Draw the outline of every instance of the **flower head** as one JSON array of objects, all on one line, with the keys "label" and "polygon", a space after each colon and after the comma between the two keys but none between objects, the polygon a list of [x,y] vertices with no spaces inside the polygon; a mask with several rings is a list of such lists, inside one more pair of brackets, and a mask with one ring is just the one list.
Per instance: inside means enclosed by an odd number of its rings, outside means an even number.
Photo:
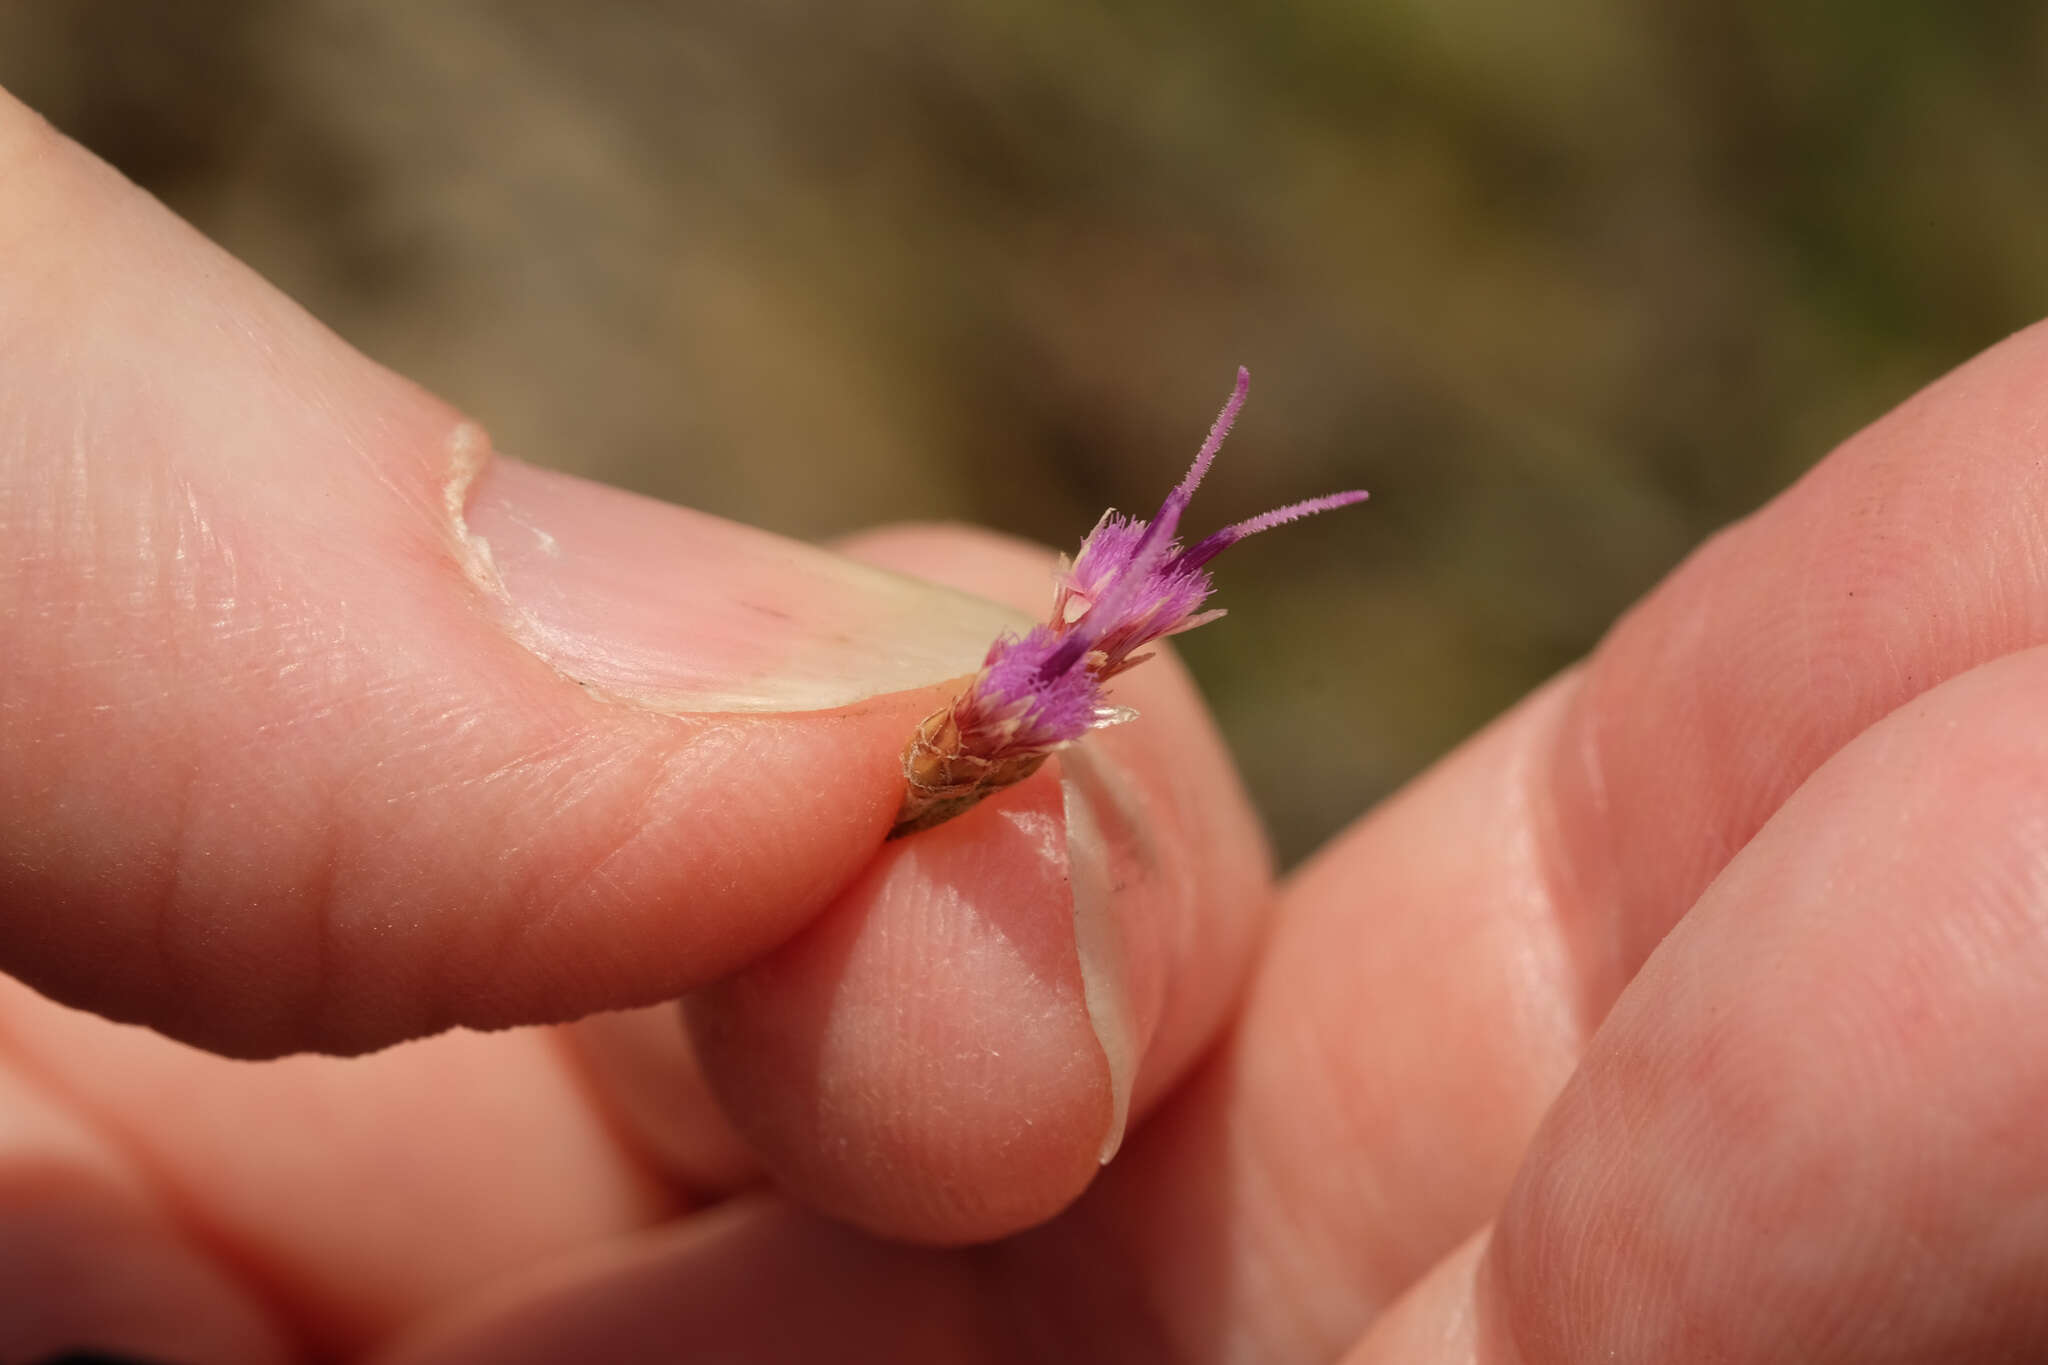
[{"label": "flower head", "polygon": [[963,737],[975,750],[992,755],[1027,749],[1041,749],[1068,741],[1096,725],[1101,696],[1100,684],[1091,670],[1066,663],[1067,640],[1050,626],[1040,625],[1021,637],[1005,634],[992,645],[974,684],[953,708]]},{"label": "flower head", "polygon": [[1249,371],[1239,368],[1236,385],[1187,473],[1148,522],[1108,511],[1084,540],[1076,557],[1060,565],[1050,620],[1020,637],[1007,634],[995,641],[968,690],[922,725],[905,753],[907,796],[892,838],[939,823],[1035,771],[1047,755],[1096,728],[1134,718],[1134,712],[1108,704],[1103,682],[1151,656],[1137,652],[1156,640],[1215,620],[1223,612],[1201,610],[1214,588],[1206,564],[1238,540],[1304,516],[1362,501],[1368,494],[1356,490],[1295,503],[1224,528],[1185,548],[1176,537],[1180,519],[1248,397]]}]

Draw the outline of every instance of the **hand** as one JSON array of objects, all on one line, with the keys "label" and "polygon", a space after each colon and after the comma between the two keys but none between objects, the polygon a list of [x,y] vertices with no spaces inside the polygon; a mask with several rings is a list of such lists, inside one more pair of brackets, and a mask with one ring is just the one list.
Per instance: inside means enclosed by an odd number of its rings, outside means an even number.
[{"label": "hand", "polygon": [[[183,1361],[1153,1360],[2020,1360],[2048,1348],[2048,1031],[2042,727],[2048,330],[2007,342],[1848,445],[1776,504],[1706,547],[1594,654],[1351,830],[1272,897],[1254,823],[1188,682],[1167,662],[1128,675],[1143,721],[1102,735],[1099,774],[1072,776],[1105,829],[1100,854],[1068,849],[1062,789],[1049,773],[945,828],[875,851],[895,807],[901,740],[1004,618],[977,603],[504,460],[443,406],[367,362],[11,104],[0,108],[0,535],[0,967],[31,986],[0,997],[0,1360],[82,1345]],[[911,529],[851,546],[864,559],[1035,608],[1043,558],[970,532]],[[1089,1014],[1068,876],[1102,879],[1121,951],[1088,954],[1128,1030]],[[369,1058],[228,1062],[158,1035],[241,1057],[398,1046]],[[1133,1114],[1123,1153],[1096,1174],[1121,1093]],[[689,1040],[660,1007],[599,1015],[688,993]],[[765,1162],[786,1195],[743,1194]]]}]

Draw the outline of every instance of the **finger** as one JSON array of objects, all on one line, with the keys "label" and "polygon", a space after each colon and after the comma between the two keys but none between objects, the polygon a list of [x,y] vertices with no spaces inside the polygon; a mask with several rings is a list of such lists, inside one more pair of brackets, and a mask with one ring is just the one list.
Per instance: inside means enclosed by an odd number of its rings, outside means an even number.
[{"label": "finger", "polygon": [[131,1353],[140,1358],[218,1362],[222,1365],[270,1365],[301,1358],[289,1332],[203,1243],[189,1235],[130,1160],[104,1138],[11,1068],[0,1064],[0,1360],[37,1361],[68,1351]]},{"label": "finger", "polygon": [[970,671],[1007,613],[757,533],[511,462],[492,463],[481,435],[438,402],[369,363],[20,106],[0,96],[0,541],[0,656],[0,966],[59,999],[236,1054],[366,1049],[449,1026],[549,1020],[667,999],[784,939],[845,885],[879,845],[899,797],[898,749],[931,698],[907,690]]},{"label": "finger", "polygon": [[[1264,841],[1220,742],[1184,672],[1164,657],[1119,678],[1116,699],[1139,710],[1140,719],[1099,733],[1031,780],[948,825],[889,845],[858,882],[792,942],[690,1000],[688,1015],[714,1091],[775,1176],[809,1204],[890,1235],[951,1242],[991,1238],[1049,1217],[1084,1187],[1119,1140],[1129,1112],[1144,1113],[1213,1037],[1253,958],[1269,895]],[[869,559],[1022,605],[1045,600],[1050,557],[982,534],[934,529],[899,531],[863,540],[858,552]]]},{"label": "finger", "polygon": [[550,1032],[527,1030],[484,1036],[457,1032],[359,1059],[300,1057],[253,1065],[213,1057],[143,1029],[115,1024],[52,1004],[11,983],[0,982],[0,1043],[5,1055],[132,1156],[199,1241],[239,1269],[324,1359],[348,1358],[402,1326],[502,1276],[650,1225],[672,1212],[673,1201],[589,1102],[588,1089]]},{"label": "finger", "polygon": [[1892,715],[1825,765],[1734,860],[1626,990],[1537,1136],[1481,1267],[1470,1253],[1432,1276],[1379,1324],[1354,1359],[1540,1365],[1596,1359],[1845,1362],[2025,1360],[2048,1352],[2048,1169],[2039,1135],[2048,1092],[2048,856],[2038,793],[2048,778],[2048,738],[2033,721],[2048,674],[2048,651],[2036,650],[1971,671]]}]

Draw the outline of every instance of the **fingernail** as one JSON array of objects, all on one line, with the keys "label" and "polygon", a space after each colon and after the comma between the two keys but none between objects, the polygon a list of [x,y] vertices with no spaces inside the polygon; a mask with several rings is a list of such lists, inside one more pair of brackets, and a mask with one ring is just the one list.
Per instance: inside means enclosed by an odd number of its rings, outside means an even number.
[{"label": "fingernail", "polygon": [[1086,1013],[1107,1062],[1111,1086],[1111,1119],[1097,1155],[1105,1165],[1117,1154],[1126,1132],[1137,1071],[1158,1009],[1135,970],[1138,959],[1127,936],[1134,901],[1157,883],[1157,854],[1147,834],[1138,790],[1092,742],[1084,741],[1061,752],[1061,779],[1074,932]]},{"label": "fingernail", "polygon": [[496,604],[513,636],[566,675],[620,699],[665,711],[819,711],[944,681],[974,671],[995,635],[1022,622],[1010,609],[877,569],[764,531],[488,453],[480,439],[458,452],[449,488],[449,511],[467,555],[470,575]]}]

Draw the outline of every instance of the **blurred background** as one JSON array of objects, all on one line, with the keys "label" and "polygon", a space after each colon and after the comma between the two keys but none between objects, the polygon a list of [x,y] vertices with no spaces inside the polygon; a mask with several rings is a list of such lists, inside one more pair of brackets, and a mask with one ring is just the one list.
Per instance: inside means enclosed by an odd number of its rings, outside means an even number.
[{"label": "blurred background", "polygon": [[1787,4],[1774,0],[1285,0],[1088,5],[1000,0],[734,0],[730,3],[7,0],[0,8],[0,80],[281,286],[360,348],[466,407],[509,452],[808,538],[901,518],[964,518],[1070,549],[1106,504],[1147,514],[1187,462],[1241,362],[1255,375],[1250,410],[1190,518],[1195,533],[1306,495],[1363,484],[1373,502],[1234,549],[1218,575],[1229,620],[1184,640],[1286,858],[1291,861],[1596,640],[1609,621],[1710,531],[1767,499],[1842,437],[2048,306],[2048,8],[2032,2]]}]

